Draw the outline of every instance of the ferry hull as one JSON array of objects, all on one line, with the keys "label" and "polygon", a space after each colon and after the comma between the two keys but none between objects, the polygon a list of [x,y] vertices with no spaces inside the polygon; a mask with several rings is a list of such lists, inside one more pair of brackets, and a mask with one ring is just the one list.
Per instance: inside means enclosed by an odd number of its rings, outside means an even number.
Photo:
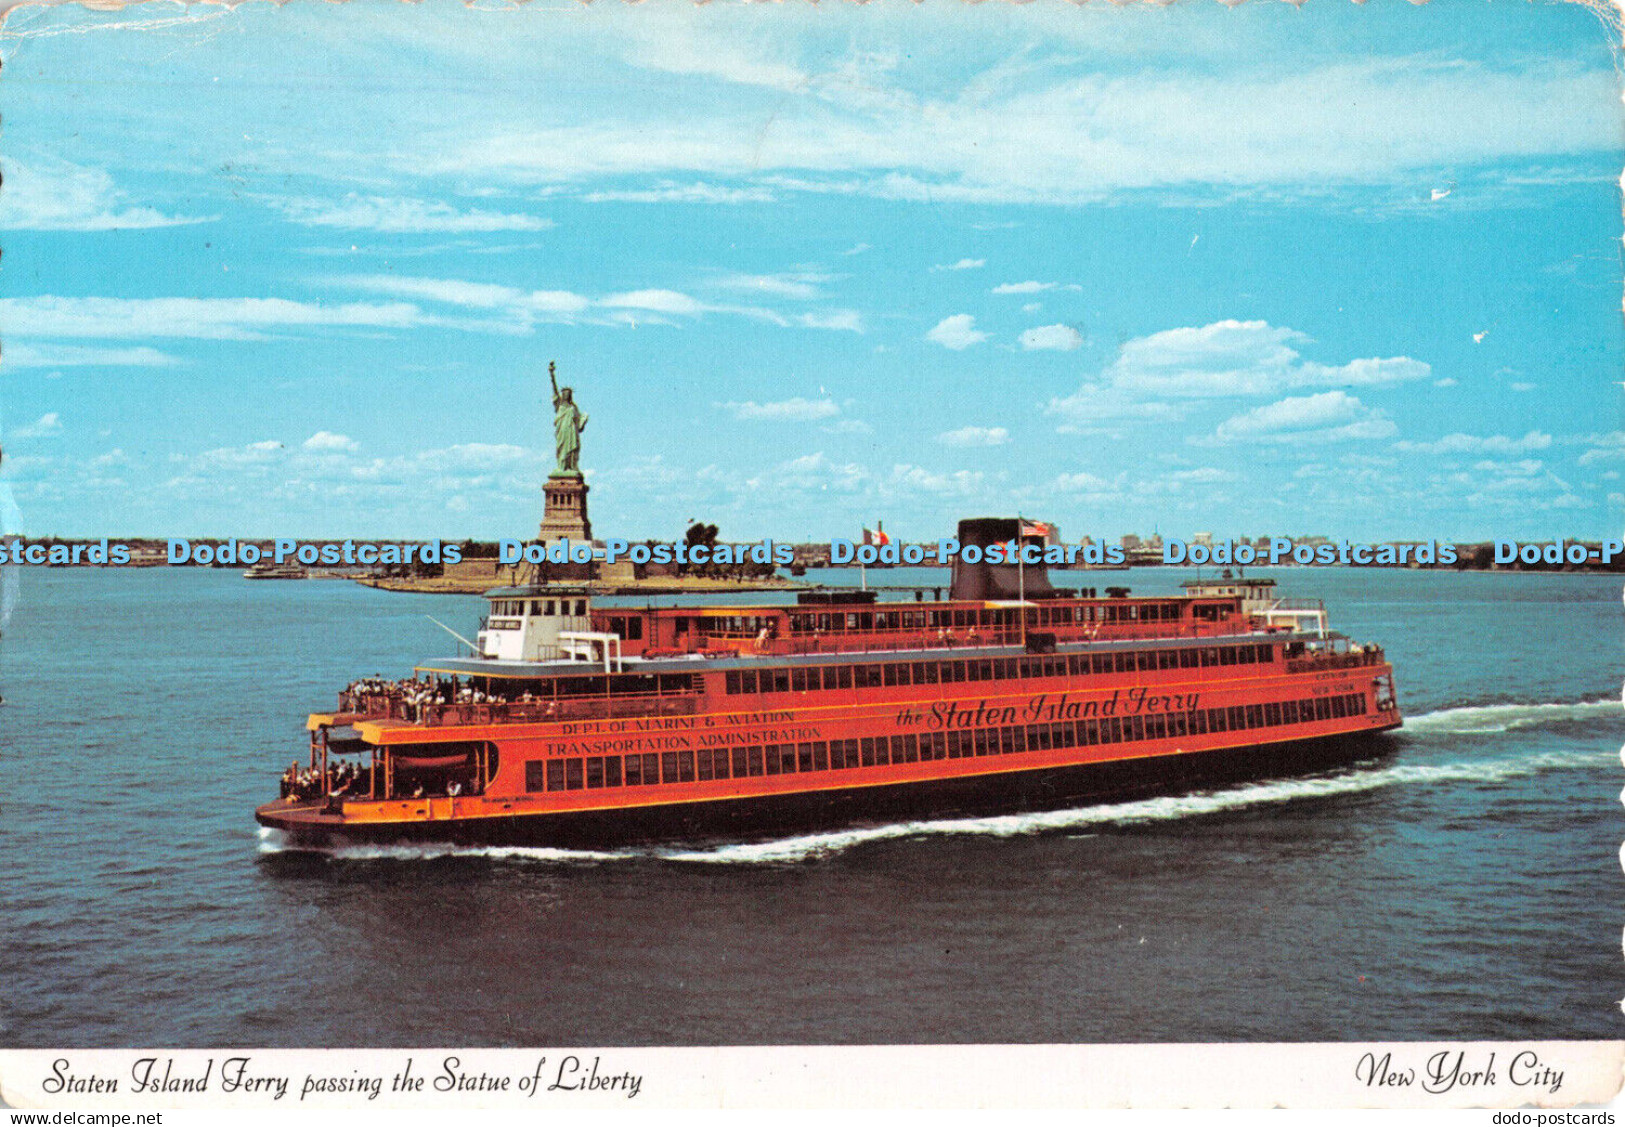
[{"label": "ferry hull", "polygon": [[320,805],[263,807],[255,813],[260,824],[284,831],[289,848],[325,851],[349,845],[434,842],[455,844],[600,849],[662,844],[753,841],[874,824],[1054,810],[1090,802],[1118,801],[1180,793],[1211,785],[1293,776],[1389,755],[1395,746],[1384,731],[1367,731],[1172,756],[1167,755],[913,782],[612,809],[513,813],[495,817],[441,818],[408,823],[366,824],[320,813]]}]

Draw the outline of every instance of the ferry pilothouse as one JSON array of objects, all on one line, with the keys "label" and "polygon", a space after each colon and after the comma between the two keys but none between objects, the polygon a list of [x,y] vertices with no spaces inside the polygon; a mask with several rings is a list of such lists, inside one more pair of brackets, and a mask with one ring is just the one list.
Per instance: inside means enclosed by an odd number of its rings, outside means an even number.
[{"label": "ferry pilothouse", "polygon": [[[874,591],[805,591],[793,605],[594,608],[588,589],[551,583],[494,589],[471,655],[426,662],[403,682],[359,682],[340,694],[338,709],[309,716],[309,757],[283,774],[281,797],[256,811],[258,822],[284,832],[293,846],[414,840],[583,847],[764,837],[878,821],[1060,808],[1086,801],[1175,792],[1211,783],[1317,770],[1382,753],[1382,733],[1400,726],[1391,667],[1380,648],[1331,631],[1320,602],[1278,599],[1271,579],[1190,580],[1180,597],[1134,597],[1125,589],[1056,591],[1041,567],[956,564],[947,597],[881,602]],[[1015,519],[961,521],[961,544],[1006,544],[1022,530]]]}]

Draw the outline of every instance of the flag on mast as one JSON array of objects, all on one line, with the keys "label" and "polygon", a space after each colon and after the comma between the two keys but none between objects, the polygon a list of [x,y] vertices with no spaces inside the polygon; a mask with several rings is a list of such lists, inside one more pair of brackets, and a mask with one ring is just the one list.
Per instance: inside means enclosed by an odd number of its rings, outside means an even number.
[{"label": "flag on mast", "polygon": [[883,522],[877,522],[877,529],[872,531],[866,527],[863,530],[862,543],[866,545],[883,546],[887,545],[891,542],[889,535],[883,531]]}]

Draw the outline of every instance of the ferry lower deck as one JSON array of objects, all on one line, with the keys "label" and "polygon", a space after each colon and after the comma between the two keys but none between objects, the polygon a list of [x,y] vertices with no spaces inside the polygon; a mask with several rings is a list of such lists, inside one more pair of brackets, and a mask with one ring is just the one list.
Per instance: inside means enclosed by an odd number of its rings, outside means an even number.
[{"label": "ferry lower deck", "polygon": [[[671,659],[627,663],[625,668],[659,685],[677,670],[692,671],[688,692],[616,695],[608,682],[599,697],[459,706],[423,718],[312,716],[324,770],[333,748],[370,752],[371,760],[345,795],[307,800],[292,795],[260,809],[259,821],[289,832],[296,841],[432,839],[578,847],[791,833],[865,820],[946,816],[1053,808],[1092,799],[1179,791],[1211,781],[1311,770],[1381,754],[1381,733],[1399,725],[1389,667],[1378,649],[1311,650],[1327,641],[1277,633],[1199,639],[1076,644],[1037,654],[1007,647],[753,659]],[[552,669],[465,659],[432,665],[434,670],[524,682]]]}]

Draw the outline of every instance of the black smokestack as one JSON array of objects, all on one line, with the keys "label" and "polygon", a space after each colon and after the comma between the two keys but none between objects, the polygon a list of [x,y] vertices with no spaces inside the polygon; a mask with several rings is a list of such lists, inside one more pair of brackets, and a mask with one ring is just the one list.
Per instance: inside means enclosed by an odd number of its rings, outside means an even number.
[{"label": "black smokestack", "polygon": [[[1022,521],[1012,518],[973,518],[959,521],[957,536],[962,549],[953,564],[950,598],[957,600],[1014,600],[1024,595],[1030,599],[1054,598],[1059,594],[1051,585],[1044,564],[1027,564],[1019,567],[1015,564],[965,563],[962,558],[964,547],[972,545],[982,548],[1018,539]],[[1027,542],[1043,544],[1041,537],[1028,537]]]}]

